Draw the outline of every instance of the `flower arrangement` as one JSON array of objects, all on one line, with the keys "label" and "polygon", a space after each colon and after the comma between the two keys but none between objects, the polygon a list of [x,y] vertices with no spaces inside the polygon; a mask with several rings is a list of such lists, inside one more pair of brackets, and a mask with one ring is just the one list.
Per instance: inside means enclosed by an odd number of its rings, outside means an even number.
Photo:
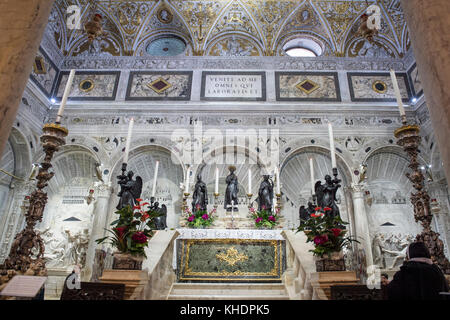
[{"label": "flower arrangement", "polygon": [[335,252],[340,252],[342,248],[348,245],[353,241],[358,242],[357,240],[351,237],[346,237],[347,230],[343,227],[349,223],[343,221],[340,217],[331,215],[332,209],[328,207],[323,208],[319,207],[315,207],[315,212],[311,214],[311,218],[305,220],[301,220],[297,232],[303,231],[307,237],[307,242],[313,242],[315,249],[310,251],[316,256],[323,257],[325,254],[328,255]]},{"label": "flower arrangement", "polygon": [[108,240],[111,245],[117,248],[120,253],[129,254],[146,257],[145,249],[148,245],[148,241],[152,236],[152,230],[155,230],[154,218],[160,215],[152,209],[146,210],[145,208],[150,204],[146,202],[141,203],[143,199],[136,199],[137,205],[132,208],[131,206],[127,206],[117,211],[116,214],[119,214],[119,218],[111,223],[113,227],[112,230],[105,229],[113,235],[95,240],[99,244],[107,240]]},{"label": "flower arrangement", "polygon": [[250,209],[250,213],[253,219],[254,219],[255,225],[258,228],[268,228],[272,229],[273,228],[278,224],[278,220],[279,216],[278,216],[280,209],[276,207],[275,213],[269,210],[267,210],[265,206],[262,206],[261,210],[259,211],[252,207]]},{"label": "flower arrangement", "polygon": [[187,215],[187,225],[190,227],[195,228],[199,228],[211,226],[215,218],[214,214],[216,211],[216,209],[211,210],[208,214],[207,210],[201,210],[199,205],[197,205],[196,210],[192,213],[189,208],[185,208],[185,212]]}]

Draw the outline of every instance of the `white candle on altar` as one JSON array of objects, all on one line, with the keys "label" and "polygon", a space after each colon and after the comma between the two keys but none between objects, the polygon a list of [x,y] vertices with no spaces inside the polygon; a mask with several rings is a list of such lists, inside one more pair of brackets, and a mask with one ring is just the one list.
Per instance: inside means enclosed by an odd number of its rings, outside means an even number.
[{"label": "white candle on altar", "polygon": [[394,91],[401,116],[405,116],[406,115],[405,110],[402,103],[402,99],[398,84],[394,69],[390,69],[390,74],[394,89]]},{"label": "white candle on altar", "polygon": [[128,132],[126,140],[125,154],[123,163],[128,163],[129,152],[131,141],[133,127],[134,123],[134,119],[132,118],[131,118],[129,123]]},{"label": "white candle on altar", "polygon": [[334,138],[333,133],[332,126],[330,122],[328,122],[328,129],[330,144],[331,156],[332,164],[332,168],[337,168],[336,163],[336,159],[334,142]]},{"label": "white candle on altar", "polygon": [[219,171],[218,167],[216,167],[215,178],[215,193],[218,194],[219,190],[218,192],[219,188]]},{"label": "white candle on altar", "polygon": [[185,189],[185,193],[188,193],[189,191],[189,186],[190,172],[190,168],[187,169],[186,178]]},{"label": "white candle on altar", "polygon": [[252,194],[252,184],[251,169],[249,169],[248,172],[248,194]]},{"label": "white candle on altar", "polygon": [[70,72],[66,85],[64,92],[59,109],[57,115],[56,119],[56,123],[60,123],[64,110],[67,100],[69,96],[73,81],[75,74],[75,69],[72,69]]},{"label": "white candle on altar", "polygon": [[316,194],[315,193],[314,186],[314,173],[313,160],[312,158],[308,159],[311,161],[309,161],[310,167],[310,171],[311,185],[312,195]]},{"label": "white candle on altar", "polygon": [[276,192],[278,194],[282,193],[280,191],[280,186],[279,171],[277,167],[275,167],[276,184],[277,189]]},{"label": "white candle on altar", "polygon": [[152,197],[154,197],[156,192],[156,185],[158,172],[159,166],[159,161],[156,161],[154,177],[152,191]]}]

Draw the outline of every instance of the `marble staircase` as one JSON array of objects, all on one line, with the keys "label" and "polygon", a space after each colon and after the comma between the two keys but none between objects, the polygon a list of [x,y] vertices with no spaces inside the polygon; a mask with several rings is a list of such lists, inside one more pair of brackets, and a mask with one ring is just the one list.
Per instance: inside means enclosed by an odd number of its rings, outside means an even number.
[{"label": "marble staircase", "polygon": [[283,283],[208,283],[174,283],[168,296],[167,300],[289,300],[289,296],[285,286]]}]

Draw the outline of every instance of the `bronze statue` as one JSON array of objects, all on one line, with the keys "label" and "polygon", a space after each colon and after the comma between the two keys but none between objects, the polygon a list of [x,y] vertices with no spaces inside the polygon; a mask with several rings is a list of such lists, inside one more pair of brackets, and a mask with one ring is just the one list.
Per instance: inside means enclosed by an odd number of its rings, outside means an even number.
[{"label": "bronze statue", "polygon": [[199,173],[197,176],[197,181],[195,185],[193,196],[192,207],[192,212],[194,212],[198,210],[207,210],[208,199],[207,194],[207,187],[205,183],[201,180],[201,176]]},{"label": "bronze statue", "polygon": [[239,193],[238,181],[237,177],[234,173],[237,167],[233,166],[229,166],[228,170],[229,169],[230,173],[226,178],[227,188],[226,186],[225,196],[224,207],[228,212],[232,211],[231,207],[232,203],[234,208],[233,211],[238,211],[238,206],[237,208],[238,200],[238,191]]},{"label": "bronze statue", "polygon": [[117,177],[119,180],[118,184],[122,187],[118,195],[120,198],[119,203],[116,208],[119,210],[129,205],[133,208],[136,204],[136,199],[140,198],[142,190],[142,180],[140,176],[137,176],[135,181],[133,178],[134,173],[130,170],[127,175],[123,174]]},{"label": "bronze statue", "polygon": [[312,202],[311,203],[309,200],[308,205],[306,209],[305,206],[301,206],[299,210],[299,217],[301,221],[305,221],[311,218],[311,213],[312,215],[315,211],[315,208]]},{"label": "bronze statue", "polygon": [[160,208],[158,202],[156,202],[151,206],[151,210],[155,211],[160,215],[156,217],[155,216],[154,221],[156,230],[163,230],[167,228],[167,208],[165,204],[163,204]]},{"label": "bronze statue", "polygon": [[274,194],[273,189],[274,185],[272,180],[271,180],[269,175],[263,175],[263,180],[260,185],[258,193],[258,210],[260,211],[264,208],[268,211],[272,211]]},{"label": "bronze statue", "polygon": [[336,198],[336,193],[338,189],[342,185],[338,184],[342,181],[336,178],[333,181],[330,175],[326,175],[324,184],[321,183],[321,181],[317,181],[315,185],[315,191],[317,198],[317,202],[318,206],[323,208],[328,207],[332,209],[330,215],[334,217],[340,215],[339,209],[336,203],[337,199]]}]

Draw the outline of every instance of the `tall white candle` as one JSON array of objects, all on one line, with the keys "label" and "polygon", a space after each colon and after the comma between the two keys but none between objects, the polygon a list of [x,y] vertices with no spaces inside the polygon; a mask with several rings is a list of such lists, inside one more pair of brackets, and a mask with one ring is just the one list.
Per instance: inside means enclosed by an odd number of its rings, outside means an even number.
[{"label": "tall white candle", "polygon": [[218,167],[216,167],[215,178],[215,193],[218,194],[219,190],[218,192],[219,188],[219,171]]},{"label": "tall white candle", "polygon": [[157,176],[158,174],[159,165],[159,161],[156,161],[154,177],[152,191],[152,197],[156,196],[155,195],[156,189]]},{"label": "tall white candle", "polygon": [[309,161],[310,167],[310,171],[311,187],[312,192],[313,196],[315,194],[314,185],[314,173],[313,160],[312,158],[308,159],[311,161]]},{"label": "tall white candle", "polygon": [[75,74],[75,69],[72,69],[69,74],[69,75],[64,92],[59,109],[57,114],[56,121],[58,123],[60,123],[61,118],[63,114],[66,103],[69,96],[73,81]]},{"label": "tall white candle", "polygon": [[252,184],[251,169],[249,169],[248,172],[248,194],[252,194]]},{"label": "tall white candle", "polygon": [[405,116],[406,115],[404,107],[403,107],[401,95],[395,73],[396,72],[392,69],[390,69],[390,74],[393,85],[396,98],[400,113],[401,116]]},{"label": "tall white candle", "polygon": [[279,172],[278,167],[275,168],[276,182],[276,186],[277,188],[276,193],[278,194],[282,193],[280,191],[280,185]]},{"label": "tall white candle", "polygon": [[131,142],[132,132],[134,124],[134,118],[131,118],[129,123],[128,132],[126,140],[125,154],[123,163],[128,163],[129,153],[130,146]]},{"label": "tall white candle", "polygon": [[337,168],[336,163],[336,159],[334,142],[334,138],[333,133],[332,126],[330,122],[328,122],[328,129],[330,144],[331,156],[332,164],[332,168]]},{"label": "tall white candle", "polygon": [[190,168],[187,169],[186,178],[185,189],[185,193],[188,193],[189,191],[189,186],[190,172]]}]

